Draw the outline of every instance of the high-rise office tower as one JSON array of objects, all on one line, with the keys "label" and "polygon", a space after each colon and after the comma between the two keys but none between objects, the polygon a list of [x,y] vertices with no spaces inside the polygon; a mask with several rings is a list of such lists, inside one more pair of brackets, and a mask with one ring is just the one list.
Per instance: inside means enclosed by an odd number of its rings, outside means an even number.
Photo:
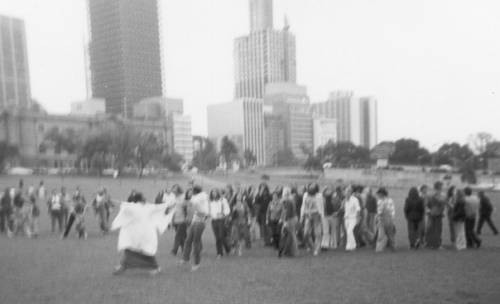
[{"label": "high-rise office tower", "polygon": [[4,16],[0,16],[0,108],[5,107],[13,107],[26,108],[31,106],[31,100],[30,83],[25,26],[23,20]]},{"label": "high-rise office tower", "polygon": [[88,0],[90,24],[90,60],[92,83],[92,93],[94,97],[106,99],[106,112],[131,117],[134,104],[145,98],[162,96],[162,76],[158,5],[157,0]]},{"label": "high-rise office tower", "polygon": [[359,97],[360,121],[360,144],[365,147],[371,148],[378,144],[378,117],[377,100],[373,98],[369,97]]},{"label": "high-rise office tower", "polygon": [[285,27],[281,30],[277,30],[273,29],[273,23],[272,0],[250,0],[251,31],[249,35],[243,36],[236,39],[234,44],[235,86],[235,98],[263,98],[266,84],[278,82],[285,82],[296,83],[296,46],[295,37],[289,30],[288,22],[285,18]]}]

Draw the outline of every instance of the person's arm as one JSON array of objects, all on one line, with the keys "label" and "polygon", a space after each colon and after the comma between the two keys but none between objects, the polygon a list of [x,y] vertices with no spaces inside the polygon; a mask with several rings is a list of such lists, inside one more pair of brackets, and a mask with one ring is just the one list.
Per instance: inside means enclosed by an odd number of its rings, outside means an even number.
[{"label": "person's arm", "polygon": [[221,203],[222,203],[223,216],[226,217],[230,215],[231,211],[228,203],[226,199],[222,199]]},{"label": "person's arm", "polygon": [[325,209],[324,211],[325,206],[324,202],[325,202],[323,195],[318,195],[316,201],[318,205],[318,210],[320,214],[321,218],[324,218],[325,214]]}]

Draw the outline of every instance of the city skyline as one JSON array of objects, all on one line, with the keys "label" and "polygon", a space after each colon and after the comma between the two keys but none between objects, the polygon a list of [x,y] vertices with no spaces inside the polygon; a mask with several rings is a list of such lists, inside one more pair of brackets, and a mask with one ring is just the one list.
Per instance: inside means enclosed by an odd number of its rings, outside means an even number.
[{"label": "city skyline", "polygon": [[[465,142],[470,134],[480,131],[487,131],[500,139],[500,128],[496,127],[497,116],[500,111],[500,70],[500,40],[495,30],[500,28],[500,22],[494,14],[498,5],[492,1],[486,1],[480,6],[461,1],[447,2],[422,1],[418,3],[406,4],[395,1],[382,1],[376,4],[366,1],[316,1],[312,4],[296,0],[275,0],[275,28],[282,28],[282,16],[288,15],[293,33],[297,38],[297,82],[307,85],[313,103],[326,100],[332,90],[353,90],[358,96],[371,95],[379,101],[379,140],[393,140],[403,137],[417,138],[427,147],[434,148],[442,142],[451,141]],[[248,1],[220,0],[220,5],[232,13],[214,12],[205,1],[184,0],[162,1],[162,39],[164,46],[166,95],[181,97],[186,101],[186,112],[193,116],[193,134],[206,134],[206,105],[230,101],[233,95],[232,40],[249,32]],[[85,99],[85,83],[82,38],[86,29],[85,20],[85,1],[44,1],[43,5],[33,0],[5,0],[0,5],[0,14],[23,18],[26,26],[33,98],[38,100],[51,112],[68,113],[71,101]]]}]

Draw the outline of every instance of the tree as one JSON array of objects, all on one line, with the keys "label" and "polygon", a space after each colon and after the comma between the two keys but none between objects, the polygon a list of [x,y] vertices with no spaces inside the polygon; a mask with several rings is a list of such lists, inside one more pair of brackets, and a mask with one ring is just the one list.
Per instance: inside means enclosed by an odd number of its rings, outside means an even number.
[{"label": "tree", "polygon": [[142,177],[143,171],[144,169],[151,161],[156,160],[160,161],[165,147],[163,143],[152,133],[148,133],[144,134],[141,134],[134,150],[134,159],[138,167],[139,171],[139,177]]},{"label": "tree", "polygon": [[233,141],[231,141],[227,136],[223,136],[221,144],[220,153],[223,159],[226,164],[226,168],[228,168],[231,162],[235,159],[238,154],[238,149]]},{"label": "tree", "polygon": [[488,158],[490,157],[488,154],[488,147],[491,147],[491,144],[495,142],[495,140],[491,134],[484,132],[480,132],[469,136],[469,141],[471,145],[479,157],[479,162],[482,169],[487,169]]},{"label": "tree", "polygon": [[10,145],[5,142],[0,142],[0,173],[4,169],[6,164],[9,159],[16,157],[19,155],[19,150],[17,146]]},{"label": "tree", "polygon": [[457,143],[448,143],[443,145],[433,154],[434,160],[436,165],[446,165],[459,166],[461,162],[463,162],[474,156],[474,154],[468,145],[461,145]]},{"label": "tree", "polygon": [[368,149],[363,147],[354,145],[352,142],[345,141],[336,143],[330,141],[322,147],[318,148],[316,153],[320,158],[322,163],[329,162],[339,167],[347,167],[364,164],[370,162],[370,153]]},{"label": "tree", "polygon": [[246,166],[250,166],[254,165],[257,161],[257,159],[255,155],[252,150],[248,149],[247,148],[244,152],[244,158]]},{"label": "tree", "polygon": [[201,149],[195,152],[193,158],[193,165],[199,169],[203,171],[207,171],[215,169],[217,165],[217,155],[214,143],[207,138],[201,139],[204,144],[199,148]]},{"label": "tree", "polygon": [[184,161],[183,157],[179,154],[174,152],[175,153],[168,153],[164,154],[162,161],[162,164],[168,168],[170,170],[174,172],[180,172],[182,168],[181,167],[182,162]]},{"label": "tree", "polygon": [[54,151],[57,155],[63,151],[65,151],[71,154],[75,153],[81,144],[79,136],[75,130],[71,128],[65,129],[61,131],[58,127],[53,127],[46,133],[42,142],[39,149],[42,150],[51,144],[54,148]]},{"label": "tree", "polygon": [[282,150],[281,150],[276,153],[276,165],[279,166],[292,166],[296,165],[297,162],[292,150],[290,148],[286,148]]},{"label": "tree", "polygon": [[307,157],[305,162],[303,165],[304,169],[308,171],[317,170],[321,170],[322,168],[322,162],[320,156],[315,155],[313,150],[309,147],[302,143],[300,147],[302,151]]},{"label": "tree", "polygon": [[93,134],[87,138],[82,147],[80,153],[79,157],[79,161],[86,159],[89,163],[91,168],[97,169],[99,175],[102,174],[102,170],[106,167],[107,163],[107,159],[111,153],[112,139],[111,133],[107,132],[102,132],[100,133]]},{"label": "tree", "polygon": [[425,164],[425,161],[429,160],[430,152],[424,148],[420,147],[420,143],[416,140],[412,139],[407,139],[403,138],[395,142],[395,148],[394,153],[390,156],[390,161],[396,163],[401,164],[416,165],[420,165]]}]

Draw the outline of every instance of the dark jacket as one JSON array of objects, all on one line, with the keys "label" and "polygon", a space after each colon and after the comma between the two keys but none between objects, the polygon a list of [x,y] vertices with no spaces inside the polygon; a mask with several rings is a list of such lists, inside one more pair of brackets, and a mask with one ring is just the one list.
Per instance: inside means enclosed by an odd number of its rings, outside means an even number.
[{"label": "dark jacket", "polygon": [[465,201],[463,200],[457,200],[457,201],[454,206],[452,216],[453,221],[458,222],[465,222],[466,217],[465,206]]},{"label": "dark jacket", "polygon": [[405,202],[404,211],[406,219],[412,221],[420,221],[423,219],[425,211],[424,200],[420,197],[415,199],[409,198],[407,198]]},{"label": "dark jacket", "polygon": [[446,206],[446,199],[441,195],[435,194],[437,195],[434,195],[430,198],[428,203],[428,207],[430,211],[430,216],[435,217],[443,217],[445,208]]},{"label": "dark jacket", "polygon": [[493,208],[491,202],[489,198],[485,196],[482,196],[480,199],[479,213],[481,217],[490,217],[493,211]]},{"label": "dark jacket", "polygon": [[266,193],[264,194],[257,194],[255,198],[255,202],[257,213],[257,219],[260,224],[266,223],[265,222],[266,216],[269,204],[271,202],[272,198],[270,194]]},{"label": "dark jacket", "polygon": [[376,214],[377,212],[377,200],[374,195],[369,194],[366,199],[366,208],[369,214],[370,213]]}]

